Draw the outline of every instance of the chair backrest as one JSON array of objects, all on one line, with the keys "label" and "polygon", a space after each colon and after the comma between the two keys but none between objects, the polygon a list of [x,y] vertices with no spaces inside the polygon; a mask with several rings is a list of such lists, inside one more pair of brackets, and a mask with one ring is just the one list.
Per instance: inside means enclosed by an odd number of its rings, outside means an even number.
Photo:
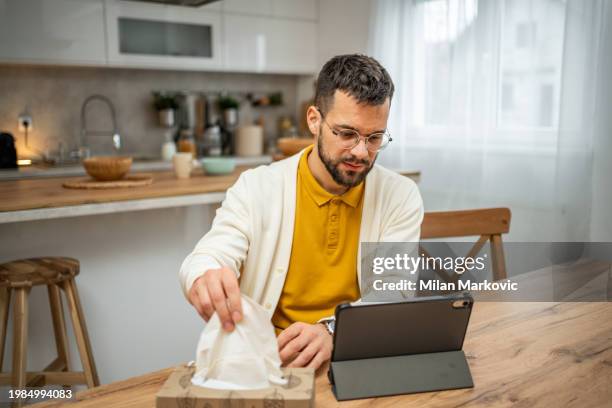
[{"label": "chair backrest", "polygon": [[510,227],[511,213],[510,208],[488,208],[482,209],[436,212],[425,212],[421,230],[421,239],[427,239],[461,237],[480,236],[466,257],[475,257],[485,244],[490,240],[491,250],[491,260],[494,280],[501,280],[507,278],[502,239],[502,234],[508,233]]}]

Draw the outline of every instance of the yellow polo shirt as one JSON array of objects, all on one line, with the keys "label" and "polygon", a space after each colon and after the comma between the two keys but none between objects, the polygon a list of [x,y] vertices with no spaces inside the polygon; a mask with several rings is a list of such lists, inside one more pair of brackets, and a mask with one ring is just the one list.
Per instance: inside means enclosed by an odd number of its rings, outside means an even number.
[{"label": "yellow polo shirt", "polygon": [[357,258],[363,201],[364,181],[341,195],[334,195],[326,191],[316,180],[309,169],[307,159],[313,148],[311,145],[303,154],[298,165],[296,197],[296,213],[290,262],[282,293],[272,320],[278,334],[283,329],[295,322],[315,323],[322,318],[333,315],[336,305],[357,300],[360,296],[357,274]]}]

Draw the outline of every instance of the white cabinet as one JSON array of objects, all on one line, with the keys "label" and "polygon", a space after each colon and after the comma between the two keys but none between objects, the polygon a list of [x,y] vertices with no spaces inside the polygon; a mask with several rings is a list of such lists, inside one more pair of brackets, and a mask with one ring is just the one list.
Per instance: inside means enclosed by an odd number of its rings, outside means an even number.
[{"label": "white cabinet", "polygon": [[67,64],[102,65],[106,64],[104,29],[104,9],[102,0],[0,0],[0,62]]},{"label": "white cabinet", "polygon": [[268,16],[272,14],[272,0],[222,0],[221,2],[223,9],[223,13],[233,13],[257,15]]},{"label": "white cabinet", "polygon": [[0,62],[69,65],[84,65],[181,70],[202,70],[297,74],[309,74],[318,70],[318,0],[225,0],[198,8],[122,0],[0,0]]},{"label": "white cabinet", "polygon": [[318,17],[317,0],[222,0],[224,13],[256,15],[272,17],[301,19],[308,20],[316,20]]},{"label": "white cabinet", "polygon": [[279,73],[308,74],[317,72],[317,26],[315,22],[226,14],[224,18],[224,69],[230,71]]},{"label": "white cabinet", "polygon": [[272,0],[272,15],[276,17],[305,19],[310,20],[316,20],[318,17],[317,0]]},{"label": "white cabinet", "polygon": [[222,64],[221,30],[222,22],[221,13],[205,8],[196,8],[124,1],[106,0],[106,16],[108,63],[113,66],[127,66],[145,68],[187,69],[192,70],[219,69]]}]

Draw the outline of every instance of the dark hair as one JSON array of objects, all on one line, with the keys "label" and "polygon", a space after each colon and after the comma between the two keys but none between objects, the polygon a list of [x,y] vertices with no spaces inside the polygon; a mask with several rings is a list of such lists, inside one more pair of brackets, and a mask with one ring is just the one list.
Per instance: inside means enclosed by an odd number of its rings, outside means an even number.
[{"label": "dark hair", "polygon": [[315,104],[324,116],[331,108],[335,91],[340,90],[357,99],[359,103],[371,105],[382,105],[387,98],[391,99],[394,92],[394,87],[391,77],[383,66],[374,58],[361,54],[338,55],[329,60],[322,68],[316,81]]}]

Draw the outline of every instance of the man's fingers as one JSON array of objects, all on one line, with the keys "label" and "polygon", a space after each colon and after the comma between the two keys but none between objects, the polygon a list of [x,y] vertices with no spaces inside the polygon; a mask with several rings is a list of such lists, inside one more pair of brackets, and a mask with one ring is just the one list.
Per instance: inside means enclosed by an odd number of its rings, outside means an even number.
[{"label": "man's fingers", "polygon": [[201,288],[204,284],[203,285],[204,280],[202,275],[193,282],[191,287],[189,290],[188,294],[188,298],[190,303],[195,306],[195,302],[197,301],[198,297],[197,292],[202,289]]},{"label": "man's fingers", "polygon": [[[199,306],[202,311],[201,315],[203,316],[206,321],[208,321],[214,312],[214,308],[206,287],[204,287],[198,291],[199,301]],[[196,309],[198,308],[196,305]]]},{"label": "man's fingers", "polygon": [[285,346],[288,343],[301,333],[303,326],[299,323],[295,323],[290,326],[281,332],[277,338],[278,346],[278,350],[282,350]]},{"label": "man's fingers", "polygon": [[323,351],[319,351],[310,362],[307,366],[309,368],[313,368],[316,370],[327,360],[326,353]]},{"label": "man's fingers", "polygon": [[195,301],[193,302],[192,303],[193,307],[194,307],[199,315],[206,321],[208,320],[208,319],[199,301]]},{"label": "man's fingers", "polygon": [[222,278],[223,288],[229,300],[231,316],[233,322],[239,322],[242,318],[241,295],[236,276],[234,274],[231,270],[226,270],[230,273],[223,273]]},{"label": "man's fingers", "polygon": [[306,332],[301,332],[303,333],[296,337],[287,344],[284,348],[280,350],[280,356],[282,361],[285,362],[292,356],[296,353],[300,352],[302,350],[308,345],[311,340],[311,335]]},{"label": "man's fingers", "polygon": [[321,347],[320,342],[314,341],[307,345],[291,363],[286,366],[289,367],[303,367],[307,365],[319,351]]},{"label": "man's fingers", "polygon": [[233,322],[231,318],[226,299],[226,295],[222,287],[220,280],[212,279],[208,281],[208,293],[221,322],[224,330],[229,331],[233,330],[234,326]]},{"label": "man's fingers", "polygon": [[201,285],[196,286],[196,282],[192,286],[189,292],[189,301],[196,310],[199,315],[206,321],[208,320],[208,316],[206,316],[200,297],[200,295],[203,289]]}]

